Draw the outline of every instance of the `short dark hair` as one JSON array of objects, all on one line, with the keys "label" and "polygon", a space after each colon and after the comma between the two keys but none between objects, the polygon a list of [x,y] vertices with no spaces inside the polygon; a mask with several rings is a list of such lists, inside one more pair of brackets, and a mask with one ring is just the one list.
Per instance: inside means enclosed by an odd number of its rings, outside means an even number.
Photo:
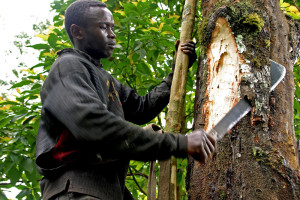
[{"label": "short dark hair", "polygon": [[74,44],[74,42],[73,38],[71,34],[70,28],[72,24],[75,24],[79,26],[84,26],[85,24],[84,25],[85,22],[84,15],[89,8],[92,7],[102,7],[106,8],[108,6],[103,2],[101,2],[97,0],[78,0],[74,2],[66,9],[65,18],[65,28],[68,35],[72,43]]}]

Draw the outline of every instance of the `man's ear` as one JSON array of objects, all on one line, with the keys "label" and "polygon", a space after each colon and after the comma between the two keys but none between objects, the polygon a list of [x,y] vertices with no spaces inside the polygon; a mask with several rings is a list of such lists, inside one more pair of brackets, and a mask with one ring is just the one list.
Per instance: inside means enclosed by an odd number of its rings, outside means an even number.
[{"label": "man's ear", "polygon": [[84,37],[84,33],[83,29],[79,26],[75,24],[72,24],[70,28],[70,31],[73,38],[78,40],[82,40]]}]

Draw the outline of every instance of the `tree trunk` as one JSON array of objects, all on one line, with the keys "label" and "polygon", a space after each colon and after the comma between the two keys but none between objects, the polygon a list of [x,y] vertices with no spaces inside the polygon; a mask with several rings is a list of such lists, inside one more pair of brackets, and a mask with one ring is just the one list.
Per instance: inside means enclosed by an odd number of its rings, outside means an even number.
[{"label": "tree trunk", "polygon": [[[200,164],[190,158],[187,175],[187,188],[190,199],[251,199],[266,199],[275,200],[280,199],[285,200],[300,199],[299,170],[298,156],[294,134],[293,113],[294,84],[293,75],[293,66],[296,59],[299,55],[300,26],[295,21],[284,15],[280,9],[278,0],[253,0],[229,2],[213,0],[203,2],[203,20],[199,26],[200,48],[200,59],[197,77],[194,129],[203,128],[208,131],[233,107],[238,100],[246,96],[251,102],[253,106],[252,112],[242,119],[218,144],[218,148],[212,159],[205,165]],[[284,79],[271,94],[269,93],[270,83],[270,65],[269,58],[285,66],[287,73]]]}]

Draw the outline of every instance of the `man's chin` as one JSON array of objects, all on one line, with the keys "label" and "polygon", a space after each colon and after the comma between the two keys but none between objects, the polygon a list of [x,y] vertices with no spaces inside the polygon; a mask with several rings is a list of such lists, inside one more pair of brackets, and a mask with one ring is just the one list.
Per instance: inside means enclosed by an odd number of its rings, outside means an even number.
[{"label": "man's chin", "polygon": [[106,53],[105,58],[110,58],[112,56],[113,52],[113,51]]}]

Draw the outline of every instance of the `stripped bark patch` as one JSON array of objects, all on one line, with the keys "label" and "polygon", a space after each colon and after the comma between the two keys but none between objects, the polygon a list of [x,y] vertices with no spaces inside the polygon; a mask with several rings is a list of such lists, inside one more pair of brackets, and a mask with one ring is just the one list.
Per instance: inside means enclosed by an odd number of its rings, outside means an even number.
[{"label": "stripped bark patch", "polygon": [[205,117],[205,125],[204,129],[208,131],[238,102],[239,98],[239,85],[241,81],[240,65],[243,61],[239,54],[238,48],[233,34],[226,19],[222,17],[219,17],[216,22],[216,26],[212,33],[212,38],[207,50],[207,68],[208,72],[207,81],[207,87],[205,95],[206,100],[203,106],[202,112]]}]

